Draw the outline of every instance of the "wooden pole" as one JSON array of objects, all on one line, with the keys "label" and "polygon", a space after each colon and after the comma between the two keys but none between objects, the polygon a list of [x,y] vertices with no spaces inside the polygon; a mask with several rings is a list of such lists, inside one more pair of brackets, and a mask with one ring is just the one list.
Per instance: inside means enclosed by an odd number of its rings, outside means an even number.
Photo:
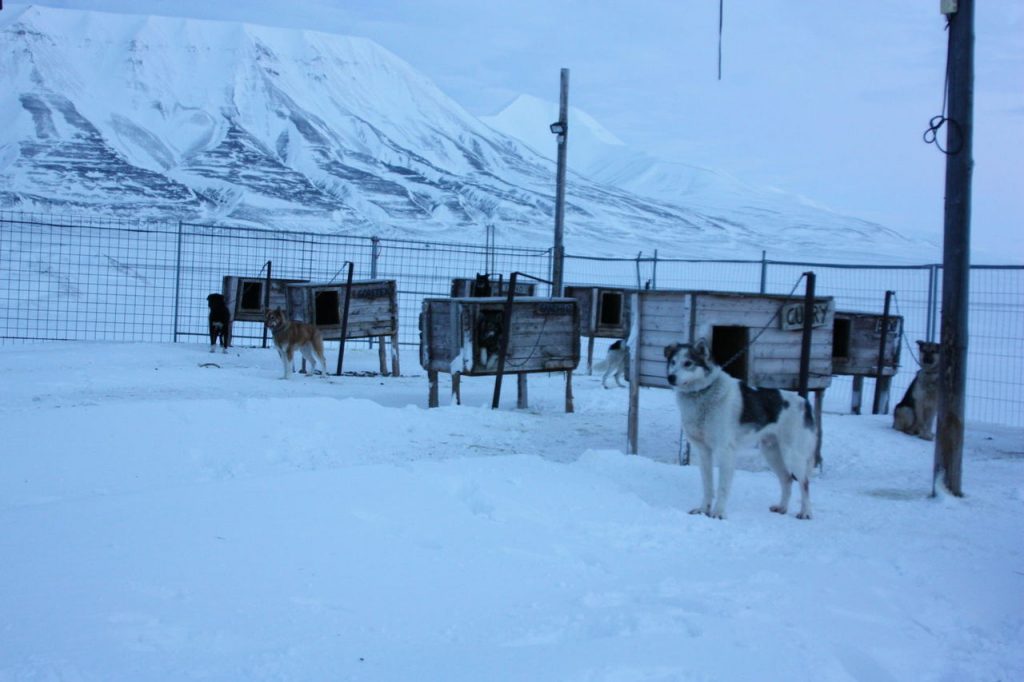
[{"label": "wooden pole", "polygon": [[568,100],[569,72],[568,68],[562,68],[560,74],[560,95],[559,120],[550,127],[551,131],[557,135],[557,171],[554,240],[552,277],[553,283],[551,297],[561,297],[563,290],[564,242],[564,217],[567,147],[568,125]]},{"label": "wooden pole", "polygon": [[803,397],[807,398],[809,383],[809,371],[814,311],[815,283],[816,277],[814,272],[805,272],[807,280],[805,293],[801,350],[799,373],[799,394]]},{"label": "wooden pole", "polygon": [[[891,299],[895,292],[888,290],[885,294],[883,313],[881,320],[881,329],[878,360],[876,369],[875,386],[873,401],[872,414],[882,414],[887,413],[888,407],[887,402],[888,392],[885,388],[885,378],[883,373],[885,365],[885,352],[889,335],[889,326]],[[887,399],[883,405],[883,397]]]},{"label": "wooden pole", "polygon": [[957,7],[949,16],[947,82],[949,103],[947,132],[944,219],[944,237],[940,339],[940,384],[934,459],[933,494],[941,483],[954,496],[962,496],[962,463],[964,428],[966,372],[968,337],[968,296],[970,269],[969,255],[972,167],[974,48],[974,0],[959,0]]},{"label": "wooden pole", "polygon": [[[265,264],[266,272],[266,276],[264,288],[264,297],[263,306],[264,314],[269,310],[270,302],[271,270],[273,264],[269,259]],[[265,324],[263,327],[262,342],[262,348],[267,348],[268,344],[268,329]]]},{"label": "wooden pole", "polygon": [[863,375],[853,375],[851,398],[851,413],[858,415],[862,414],[861,413],[864,377]]},{"label": "wooden pole", "polygon": [[631,330],[628,338],[627,349],[629,384],[629,398],[627,424],[627,454],[638,454],[638,429],[639,389],[640,375],[639,368],[640,324],[640,295],[638,291],[630,295],[631,299]]},{"label": "wooden pole", "polygon": [[501,388],[509,342],[512,313],[518,272],[513,272],[510,277],[505,306],[503,313],[503,327],[501,331],[501,336],[499,349],[498,364],[492,400],[492,409],[498,409],[500,401]]},{"label": "wooden pole", "polygon": [[345,300],[343,306],[337,365],[337,374],[339,377],[342,373],[346,336],[347,338],[349,312],[354,271],[354,263],[350,261],[345,290]]},{"label": "wooden pole", "polygon": [[434,370],[427,370],[429,384],[428,395],[428,408],[434,408],[438,407],[439,403],[438,372]]}]

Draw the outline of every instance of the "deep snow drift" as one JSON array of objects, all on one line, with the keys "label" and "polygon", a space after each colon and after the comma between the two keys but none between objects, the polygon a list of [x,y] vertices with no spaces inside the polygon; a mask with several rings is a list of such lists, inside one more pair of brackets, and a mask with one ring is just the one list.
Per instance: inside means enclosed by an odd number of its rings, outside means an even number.
[{"label": "deep snow drift", "polygon": [[[2,456],[0,471],[0,680],[751,680],[1007,680],[1024,678],[1024,560],[1020,520],[1024,514],[1024,432],[970,427],[964,462],[966,499],[929,498],[933,445],[891,430],[888,416],[825,415],[824,470],[812,483],[816,518],[806,523],[767,512],[777,486],[755,450],[741,456],[727,521],[686,514],[699,495],[698,470],[677,465],[678,419],[669,391],[642,388],[640,456],[624,456],[626,389],[601,390],[599,376],[575,376],[576,414],[563,414],[561,376],[530,376],[530,410],[514,411],[514,380],[505,387],[503,409],[488,410],[492,381],[473,377],[463,381],[464,405],[426,410],[427,383],[412,351],[402,360],[408,376],[297,377],[283,382],[273,350],[245,349],[210,356],[203,345],[56,344],[0,347]],[[373,369],[377,353],[355,343],[345,356],[348,370]]]}]

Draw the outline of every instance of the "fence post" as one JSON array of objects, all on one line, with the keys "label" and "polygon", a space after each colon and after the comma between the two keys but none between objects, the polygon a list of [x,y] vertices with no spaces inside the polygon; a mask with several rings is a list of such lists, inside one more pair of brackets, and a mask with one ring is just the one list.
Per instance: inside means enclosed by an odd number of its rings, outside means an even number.
[{"label": "fence post", "polygon": [[766,257],[766,250],[762,250],[761,264],[760,287],[760,293],[762,294],[766,293],[767,262]]},{"label": "fence post", "polygon": [[174,313],[173,330],[173,342],[177,344],[179,333],[179,322],[178,324],[180,305],[181,270],[182,258],[182,239],[183,225],[180,219],[177,225],[177,245],[176,249],[175,280]]},{"label": "fence post", "polygon": [[654,249],[654,254],[652,270],[651,288],[657,290],[657,277],[658,255],[658,250]]},{"label": "fence post", "polygon": [[[268,260],[265,265],[266,273],[264,288],[264,299],[263,304],[264,316],[270,309],[270,293],[272,278],[272,261]],[[268,348],[268,327],[264,323],[262,331],[262,339],[261,348]]]},{"label": "fence post", "polygon": [[[380,238],[376,236],[371,236],[371,251],[370,274],[370,279],[377,279],[378,275],[378,262],[380,247]],[[367,337],[368,348],[371,349],[374,347],[374,337]],[[381,337],[381,352],[383,352],[383,337]],[[382,375],[384,374],[382,368]]]},{"label": "fence post", "polygon": [[889,377],[884,377],[885,357],[885,351],[889,334],[890,308],[892,298],[896,292],[888,289],[885,294],[880,337],[878,359],[875,380],[875,390],[872,410],[872,414],[887,414],[889,399]]},{"label": "fence post", "polygon": [[927,312],[926,331],[926,340],[930,342],[934,342],[935,336],[936,322],[938,314],[938,298],[937,293],[938,271],[939,266],[934,264],[928,268]]},{"label": "fence post", "polygon": [[378,275],[378,262],[380,251],[380,238],[374,235],[371,239],[371,258],[370,271],[371,279],[376,279]]}]

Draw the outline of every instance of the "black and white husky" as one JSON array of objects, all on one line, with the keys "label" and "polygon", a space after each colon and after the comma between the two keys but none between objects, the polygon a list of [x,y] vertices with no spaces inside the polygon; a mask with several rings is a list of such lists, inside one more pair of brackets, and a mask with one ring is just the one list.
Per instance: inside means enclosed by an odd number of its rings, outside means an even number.
[{"label": "black and white husky", "polygon": [[602,377],[602,386],[607,389],[609,377],[613,377],[617,386],[624,387],[624,384],[620,380],[627,368],[628,350],[625,341],[620,339],[611,344],[607,352],[605,359],[597,364],[596,369],[605,371]]},{"label": "black and white husky", "polygon": [[[787,512],[793,479],[801,485],[801,508],[796,518],[811,519],[809,480],[815,457],[817,435],[814,414],[809,402],[796,393],[774,389],[758,389],[726,374],[712,359],[707,343],[702,339],[695,344],[673,344],[665,348],[668,382],[674,389],[686,437],[699,454],[703,486],[703,500],[691,513],[703,513],[715,518],[724,518],[735,466],[736,448],[758,439],[762,453],[779,479],[782,498],[769,510],[782,514]],[[716,464],[719,469],[717,494],[713,493],[713,468]]]}]

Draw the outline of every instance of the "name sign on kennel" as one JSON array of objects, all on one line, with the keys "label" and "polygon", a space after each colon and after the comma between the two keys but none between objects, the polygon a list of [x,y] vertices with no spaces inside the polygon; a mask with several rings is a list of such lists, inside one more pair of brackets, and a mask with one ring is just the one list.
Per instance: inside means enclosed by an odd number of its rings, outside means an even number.
[{"label": "name sign on kennel", "polygon": [[[804,302],[799,302],[783,305],[780,310],[780,329],[788,331],[802,329],[804,326]],[[825,325],[828,320],[829,304],[823,303],[815,302],[813,306],[813,314],[812,327],[820,327]]]}]

